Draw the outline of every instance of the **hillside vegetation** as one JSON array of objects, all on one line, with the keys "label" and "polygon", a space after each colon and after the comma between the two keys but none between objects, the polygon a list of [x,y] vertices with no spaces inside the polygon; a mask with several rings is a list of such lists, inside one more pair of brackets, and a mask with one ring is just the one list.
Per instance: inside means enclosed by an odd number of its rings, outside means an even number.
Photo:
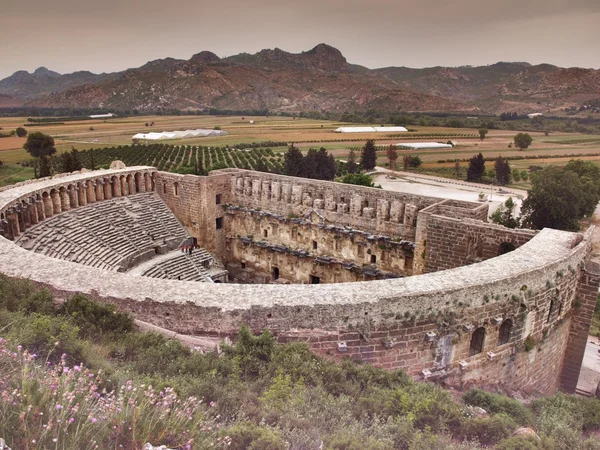
[{"label": "hillside vegetation", "polygon": [[[178,449],[217,448],[267,450],[290,449],[382,450],[479,449],[490,447],[501,449],[599,449],[600,401],[559,394],[534,401],[529,407],[505,396],[470,389],[460,398],[434,384],[411,381],[402,371],[386,371],[347,360],[337,363],[315,356],[302,344],[278,345],[269,331],[255,337],[243,326],[233,347],[224,345],[220,354],[213,352],[202,354],[157,334],[136,332],[131,317],[77,294],[59,306],[48,291],[35,289],[28,281],[0,278],[0,435],[12,449],[89,449],[96,448],[141,449],[146,442]],[[540,437],[512,436],[520,426],[535,428]]]}]

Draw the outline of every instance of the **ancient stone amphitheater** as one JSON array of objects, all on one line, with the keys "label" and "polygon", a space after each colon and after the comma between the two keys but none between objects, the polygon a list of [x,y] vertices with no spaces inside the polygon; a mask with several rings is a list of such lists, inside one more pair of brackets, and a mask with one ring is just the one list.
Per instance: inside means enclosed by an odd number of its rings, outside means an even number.
[{"label": "ancient stone amphitheater", "polygon": [[269,328],[280,341],[306,341],[315,351],[333,357],[346,356],[387,368],[401,368],[415,378],[439,380],[449,384],[501,384],[508,388],[551,393],[558,389],[575,391],[600,279],[600,267],[591,260],[591,235],[550,230],[513,230],[487,223],[488,204],[441,199],[235,169],[220,170],[203,177],[165,173],[148,166],[116,169],[77,173],[10,186],[0,191],[0,271],[8,276],[27,278],[53,291],[60,299],[78,291],[131,312],[139,319],[183,334],[220,337],[232,336],[244,322],[257,331]]}]

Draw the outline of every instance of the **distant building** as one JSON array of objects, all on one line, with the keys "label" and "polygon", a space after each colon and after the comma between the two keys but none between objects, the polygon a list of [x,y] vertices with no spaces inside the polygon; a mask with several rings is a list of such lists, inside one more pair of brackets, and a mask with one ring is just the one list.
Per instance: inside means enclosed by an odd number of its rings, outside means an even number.
[{"label": "distant building", "polygon": [[407,132],[408,130],[404,127],[399,126],[385,127],[362,127],[357,126],[353,127],[340,127],[335,130],[336,133],[369,133],[384,132],[388,133],[397,132]]},{"label": "distant building", "polygon": [[93,119],[102,119],[111,118],[115,116],[115,114],[111,113],[107,113],[109,114],[90,115],[89,117]]},{"label": "distant building", "polygon": [[179,139],[212,136],[224,136],[229,134],[225,131],[220,130],[196,129],[195,130],[173,131],[142,133],[135,134],[131,139],[138,140],[156,140]]},{"label": "distant building", "polygon": [[543,113],[530,113],[532,114],[527,114],[528,118],[533,119],[534,117],[543,116]]},{"label": "distant building", "polygon": [[452,148],[454,145],[435,142],[420,142],[418,143],[399,143],[395,144],[394,143],[395,147],[415,149],[421,149],[444,148]]}]

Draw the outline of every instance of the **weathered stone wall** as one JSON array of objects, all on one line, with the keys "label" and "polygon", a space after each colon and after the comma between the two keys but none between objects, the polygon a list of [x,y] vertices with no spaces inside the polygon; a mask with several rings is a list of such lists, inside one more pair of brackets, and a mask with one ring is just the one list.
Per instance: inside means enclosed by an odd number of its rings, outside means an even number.
[{"label": "weathered stone wall", "polygon": [[[412,277],[364,282],[311,285],[246,285],[199,283],[145,278],[95,269],[26,251],[7,239],[0,237],[0,271],[8,276],[27,278],[63,297],[77,292],[114,304],[145,321],[185,334],[233,335],[244,322],[254,330],[271,329],[279,340],[307,341],[316,351],[333,356],[349,356],[387,368],[402,368],[416,378],[440,379],[452,384],[475,383],[501,383],[509,387],[554,392],[562,377],[562,388],[570,390],[581,363],[581,350],[600,276],[600,267],[589,263],[591,248],[591,231],[584,235],[545,229],[512,252],[474,264]],[[36,212],[58,213],[71,206],[66,193],[102,198],[113,194],[101,183],[90,182],[102,177],[117,181],[138,178],[133,184],[136,191],[152,182],[152,168],[133,168],[122,171],[100,171],[23,185],[0,192],[0,214],[12,226],[6,235],[36,219],[32,206],[26,201],[45,191],[47,198]],[[231,191],[231,172],[223,178],[204,177],[202,183],[219,180],[218,187],[202,190],[207,211],[211,202],[215,211],[199,217],[207,226],[222,212],[211,195],[226,187]],[[218,246],[220,232],[199,228],[199,237]],[[485,338],[476,353],[471,351],[473,337],[479,328],[485,329]],[[72,183],[89,183],[90,189],[62,188]],[[452,219],[470,226],[488,227],[466,219]],[[509,333],[500,333],[507,318],[513,322]],[[523,347],[528,336],[533,348],[528,353]],[[439,217],[433,213],[425,223],[433,225]],[[567,344],[576,348],[576,354],[567,353]],[[196,202],[194,190],[185,201]],[[231,192],[228,203],[235,203],[237,196]],[[184,202],[173,198],[166,203]],[[508,338],[506,343],[500,340],[501,335]],[[189,212],[190,221],[197,217]],[[179,214],[189,214],[182,208]]]},{"label": "weathered stone wall", "polygon": [[231,237],[227,245],[228,260],[226,264],[230,282],[257,284],[275,283],[284,284],[296,283],[307,284],[336,283],[364,281],[398,277],[394,273],[386,272],[372,265],[359,265],[324,256],[316,256],[304,251],[295,251],[276,246],[270,248],[265,241],[250,241],[243,238]]},{"label": "weathered stone wall", "polygon": [[222,205],[230,203],[232,199],[230,177],[225,170],[206,177],[202,177],[191,175],[182,175],[162,172],[158,172],[156,176],[156,191],[186,228],[191,235],[197,238],[200,246],[214,252],[221,253],[225,244],[224,233],[222,229],[217,229],[216,221],[224,215]]},{"label": "weathered stone wall", "polygon": [[504,227],[480,221],[469,219],[458,219],[440,216],[436,214],[423,218],[426,222],[425,234],[421,238],[421,245],[416,251],[422,250],[419,255],[424,261],[423,273],[449,269],[496,257],[512,248],[518,248],[535,236],[536,232],[531,230],[517,229],[508,229]]},{"label": "weathered stone wall", "polygon": [[[289,218],[266,212],[237,207],[228,207],[225,222],[227,235],[233,238],[245,237],[252,241],[268,243],[275,253],[290,250],[299,250],[305,252],[312,260],[316,257],[332,258],[340,263],[361,268],[365,266],[398,275],[412,275],[413,243],[350,229],[322,223],[321,217],[314,212],[307,217],[299,218]],[[244,255],[254,253],[248,246],[240,246],[238,240],[234,239],[231,245],[227,245],[219,257],[226,263],[235,263],[244,262]],[[269,265],[276,265],[267,255],[262,263],[253,256],[246,261],[258,264],[263,274],[272,274]],[[337,282],[348,281],[356,281],[364,279],[362,273],[355,271],[355,275],[348,277],[344,276],[326,276],[327,282],[337,279]],[[293,282],[309,282],[308,274],[304,271],[291,278]],[[340,264],[335,267],[337,272]]]},{"label": "weathered stone wall", "polygon": [[255,208],[263,209],[283,215],[300,215],[312,210],[318,211],[327,221],[371,232],[401,237],[410,241],[414,236],[418,210],[434,204],[441,200],[435,198],[388,191],[373,188],[269,174],[259,172],[239,170],[231,173],[232,190],[234,194],[233,203],[240,205]]}]

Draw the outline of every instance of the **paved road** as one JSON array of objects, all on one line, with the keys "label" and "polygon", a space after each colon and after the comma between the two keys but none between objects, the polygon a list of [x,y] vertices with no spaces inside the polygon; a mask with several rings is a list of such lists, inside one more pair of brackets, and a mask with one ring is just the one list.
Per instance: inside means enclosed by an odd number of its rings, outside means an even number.
[{"label": "paved road", "polygon": [[378,167],[373,175],[374,182],[381,185],[383,189],[420,195],[466,201],[478,201],[478,194],[483,192],[488,200],[490,215],[502,203],[511,196],[516,203],[516,214],[519,214],[522,200],[527,195],[526,191],[503,188],[500,192],[498,187],[443,178],[397,171],[393,172],[388,169]]}]

